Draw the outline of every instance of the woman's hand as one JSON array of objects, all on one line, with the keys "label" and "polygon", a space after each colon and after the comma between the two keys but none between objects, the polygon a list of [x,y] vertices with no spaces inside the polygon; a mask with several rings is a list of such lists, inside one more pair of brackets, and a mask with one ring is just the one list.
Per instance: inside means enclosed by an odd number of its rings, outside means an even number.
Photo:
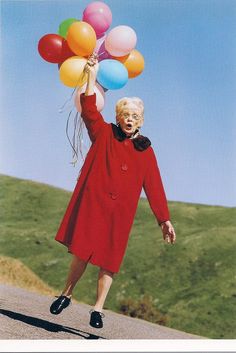
[{"label": "woman's hand", "polygon": [[91,80],[96,81],[97,73],[99,68],[98,57],[96,53],[93,53],[92,55],[88,57],[88,59],[87,63],[84,68],[84,72],[88,74],[88,79],[93,79]]},{"label": "woman's hand", "polygon": [[161,223],[161,225],[160,225],[162,230],[164,242],[165,240],[168,243],[174,244],[176,240],[176,235],[173,227],[170,221],[168,221]]},{"label": "woman's hand", "polygon": [[85,94],[86,96],[95,94],[94,93],[94,89],[96,81],[97,74],[99,66],[97,54],[95,53],[93,53],[88,59],[87,63],[84,68],[84,74],[87,74],[87,83],[85,91]]}]

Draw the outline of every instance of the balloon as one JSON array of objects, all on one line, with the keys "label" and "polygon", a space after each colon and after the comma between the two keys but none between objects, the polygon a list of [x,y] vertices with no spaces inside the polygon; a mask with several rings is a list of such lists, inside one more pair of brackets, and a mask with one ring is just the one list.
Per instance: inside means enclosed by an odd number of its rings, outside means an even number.
[{"label": "balloon", "polygon": [[69,18],[65,20],[59,25],[58,34],[65,38],[66,38],[68,30],[68,29],[73,22],[78,21],[78,20],[74,18]]},{"label": "balloon", "polygon": [[61,82],[67,86],[72,87],[82,86],[87,80],[87,74],[83,73],[84,67],[86,65],[87,61],[84,57],[74,56],[64,61],[60,67],[59,74]]},{"label": "balloon", "polygon": [[93,13],[88,16],[83,16],[83,20],[91,25],[95,31],[97,37],[101,37],[104,33],[110,26],[109,22],[106,19],[103,15],[97,14],[95,13],[94,15]]},{"label": "balloon", "polygon": [[112,57],[121,62],[122,62],[127,69],[129,78],[133,78],[137,76],[143,71],[144,67],[144,59],[142,55],[138,50],[134,49],[129,54],[123,57]]},{"label": "balloon", "polygon": [[103,36],[96,40],[96,45],[94,51],[98,53],[102,44],[103,44],[106,38],[106,34],[103,35]]},{"label": "balloon", "polygon": [[68,45],[67,41],[64,39],[63,38],[61,52],[59,63],[59,64],[63,64],[61,63],[63,62],[67,59],[73,56],[75,56],[75,53],[72,52]]},{"label": "balloon", "polygon": [[114,27],[108,34],[105,40],[105,47],[108,52],[113,56],[117,56],[118,57],[126,55],[131,52],[131,51],[135,46],[137,41],[137,37],[135,32],[131,27],[122,25],[120,26]]},{"label": "balloon", "polygon": [[[105,94],[103,88],[97,83],[96,82],[94,89],[95,94],[96,92],[96,104],[98,111],[102,111],[102,110],[104,106],[104,102]],[[75,105],[78,111],[81,112],[82,108],[81,110],[80,97],[81,93],[84,93],[86,89],[86,84],[77,90],[75,97]]]},{"label": "balloon", "polygon": [[98,61],[100,61],[106,59],[112,58],[112,57],[107,51],[105,48],[105,44],[106,34],[101,37],[102,38],[97,39],[96,46],[94,50],[98,55]]},{"label": "balloon", "polygon": [[128,79],[128,72],[124,65],[118,61],[116,60],[111,59],[107,59],[102,61],[99,63],[99,68],[97,76],[97,80],[104,88],[111,89],[117,89],[121,88],[127,83]]},{"label": "balloon", "polygon": [[62,48],[62,44],[64,40],[60,35],[56,34],[46,34],[39,40],[38,45],[38,51],[42,58],[48,62],[53,63],[59,63],[61,60]]},{"label": "balloon", "polygon": [[94,29],[98,38],[106,32],[110,26],[112,22],[112,13],[109,7],[104,3],[99,1],[95,1],[95,2],[90,3],[85,9],[83,13],[83,21],[84,21],[90,24]]},{"label": "balloon", "polygon": [[88,56],[92,54],[96,45],[96,35],[94,30],[88,23],[81,21],[77,21],[73,23],[72,23],[68,30],[67,35],[67,41],[70,48],[74,53],[80,56]]}]

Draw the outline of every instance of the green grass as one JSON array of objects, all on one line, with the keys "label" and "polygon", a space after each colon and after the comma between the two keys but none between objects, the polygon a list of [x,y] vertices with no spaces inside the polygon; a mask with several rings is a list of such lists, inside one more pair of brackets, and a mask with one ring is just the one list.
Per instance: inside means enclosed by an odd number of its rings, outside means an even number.
[{"label": "green grass", "polygon": [[[141,198],[139,204],[125,257],[120,272],[115,278],[106,302],[106,308],[119,312],[120,301],[127,297],[137,301],[144,293],[152,297],[157,308],[168,317],[167,326],[177,329],[211,338],[236,338],[236,289],[235,285],[236,271],[236,258],[235,254],[236,246],[236,208],[230,208],[178,202],[169,202],[169,206],[173,223],[178,239],[174,246],[165,244],[162,239],[162,235],[146,199]],[[60,292],[64,284],[71,257],[64,246],[53,240],[72,193],[47,185],[2,175],[0,175],[0,198],[1,202],[0,227],[0,254],[18,259],[31,269],[46,283]],[[95,266],[89,265],[85,275],[78,284],[74,293],[75,299],[93,305],[96,294],[96,286],[97,270]]]}]

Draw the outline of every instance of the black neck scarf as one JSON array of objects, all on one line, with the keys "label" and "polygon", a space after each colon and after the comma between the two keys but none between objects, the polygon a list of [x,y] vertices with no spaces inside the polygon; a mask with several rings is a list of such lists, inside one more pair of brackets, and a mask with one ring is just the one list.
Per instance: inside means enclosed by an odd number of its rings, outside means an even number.
[{"label": "black neck scarf", "polygon": [[[151,144],[151,142],[147,137],[140,135],[139,135],[135,138],[132,139],[132,138],[127,137],[127,136],[120,127],[118,124],[118,126],[112,123],[112,128],[114,136],[117,140],[121,142],[125,140],[126,139],[131,139],[134,145],[135,149],[139,151],[143,151],[147,149]],[[137,129],[134,134],[135,134],[139,131]]]}]

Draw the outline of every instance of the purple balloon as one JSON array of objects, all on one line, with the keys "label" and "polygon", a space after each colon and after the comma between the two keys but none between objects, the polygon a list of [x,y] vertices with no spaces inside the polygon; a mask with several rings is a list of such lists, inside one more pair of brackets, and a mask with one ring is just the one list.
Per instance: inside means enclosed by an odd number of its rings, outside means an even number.
[{"label": "purple balloon", "polygon": [[99,57],[98,56],[98,61],[101,61],[105,59],[109,59],[113,57],[106,51],[105,44],[106,34],[101,37],[102,38],[97,39],[95,50]]}]

